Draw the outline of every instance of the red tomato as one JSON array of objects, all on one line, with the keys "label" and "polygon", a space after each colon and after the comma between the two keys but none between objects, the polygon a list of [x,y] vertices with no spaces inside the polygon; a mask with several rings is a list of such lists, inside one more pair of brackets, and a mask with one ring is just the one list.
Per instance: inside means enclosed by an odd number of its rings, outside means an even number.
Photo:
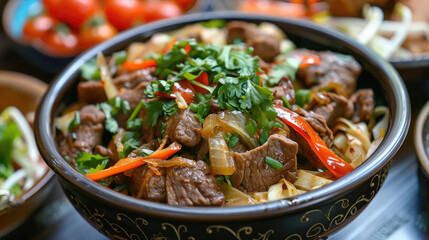
[{"label": "red tomato", "polygon": [[25,24],[23,29],[23,33],[26,38],[30,39],[34,39],[41,38],[49,32],[52,28],[54,24],[54,19],[48,16],[44,15],[41,15],[34,18],[29,19]]},{"label": "red tomato", "polygon": [[108,21],[119,30],[124,30],[131,27],[138,17],[139,13],[139,0],[108,0],[105,5],[105,11]]},{"label": "red tomato", "polygon": [[53,31],[51,31],[42,39],[44,44],[45,50],[49,52],[53,55],[62,56],[71,56],[76,54],[79,52],[78,43],[78,38],[76,34],[70,31],[70,29],[64,24],[58,24]]},{"label": "red tomato", "polygon": [[85,49],[104,41],[112,37],[117,34],[117,30],[101,16],[97,16],[85,24],[84,25],[80,32],[79,37],[80,46]]},{"label": "red tomato", "polygon": [[140,11],[142,15],[145,22],[149,22],[163,19],[167,18],[176,17],[182,15],[183,13],[180,7],[173,1],[150,1],[146,2],[141,2],[140,7]]},{"label": "red tomato", "polygon": [[49,14],[53,17],[61,21],[66,23],[75,29],[79,29],[83,23],[93,15],[97,9],[97,0],[42,0],[48,10]]},{"label": "red tomato", "polygon": [[176,2],[178,6],[180,6],[183,11],[187,11],[188,10],[195,4],[196,0],[175,0],[175,2]]}]

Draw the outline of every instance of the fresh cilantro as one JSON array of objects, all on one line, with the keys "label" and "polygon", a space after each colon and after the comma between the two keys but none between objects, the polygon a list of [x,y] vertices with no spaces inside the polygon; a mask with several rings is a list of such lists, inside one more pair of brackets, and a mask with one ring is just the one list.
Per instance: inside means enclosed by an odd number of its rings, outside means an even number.
[{"label": "fresh cilantro", "polygon": [[71,132],[74,127],[80,125],[81,121],[79,111],[75,111],[74,117],[73,119],[70,123],[68,127],[68,131]]},{"label": "fresh cilantro", "polygon": [[127,121],[127,130],[137,130],[141,129],[141,128],[143,124],[143,119],[137,118],[131,121]]},{"label": "fresh cilantro", "polygon": [[296,74],[297,71],[301,62],[302,61],[292,58],[286,58],[285,61],[273,67],[269,75],[267,81],[269,87],[274,86],[278,85],[278,84],[282,78],[286,76],[290,78],[291,80],[295,80]]},{"label": "fresh cilantro", "polygon": [[105,115],[106,118],[105,123],[105,129],[111,133],[115,134],[118,128],[118,124],[116,120],[112,115],[112,106],[109,104],[105,102],[100,104],[101,109]]},{"label": "fresh cilantro", "polygon": [[207,99],[200,93],[198,93],[196,97],[197,101],[197,103],[191,103],[189,108],[192,112],[196,113],[195,116],[201,123],[204,123],[204,120],[210,112],[210,108],[209,99]]},{"label": "fresh cilantro", "polygon": [[92,154],[84,152],[80,153],[79,153],[75,160],[76,164],[76,168],[80,173],[85,174],[94,173],[104,169],[107,165],[109,161],[108,157],[106,157],[96,154]]},{"label": "fresh cilantro", "polygon": [[81,76],[87,80],[100,80],[101,78],[100,71],[96,64],[96,59],[94,58],[84,63],[80,68]]},{"label": "fresh cilantro", "polygon": [[130,105],[128,101],[126,101],[122,100],[118,95],[117,97],[110,99],[106,102],[112,107],[112,111],[111,112],[113,116],[115,116],[122,110],[124,114],[129,114],[130,110]]},{"label": "fresh cilantro", "polygon": [[259,58],[250,55],[253,51],[253,49],[249,48],[244,51],[242,50],[232,50],[233,45],[229,45],[224,47],[220,55],[219,56],[219,60],[223,62],[225,67],[227,71],[236,71],[239,76],[244,76],[249,77],[253,75],[259,71],[259,64],[258,66]]},{"label": "fresh cilantro", "polygon": [[232,134],[228,132],[223,135],[225,140],[226,141],[229,148],[235,151],[234,146],[238,143],[239,139],[239,137],[237,133],[233,134]]},{"label": "fresh cilantro", "polygon": [[166,116],[170,116],[177,112],[178,109],[177,104],[175,101],[152,101],[144,104],[147,111],[146,117],[145,121],[147,126],[149,126],[154,127],[156,124],[159,117],[163,115]]},{"label": "fresh cilantro", "polygon": [[159,80],[155,81],[152,81],[150,85],[145,88],[144,92],[148,97],[153,98],[158,96],[154,95],[155,92],[163,93],[169,95],[172,93],[174,85],[174,82],[169,80]]},{"label": "fresh cilantro", "polygon": [[138,140],[139,134],[135,132],[131,132],[127,131],[124,135],[121,141],[123,145],[123,150],[120,152],[118,152],[120,158],[126,157],[131,151],[138,148],[140,144]]}]

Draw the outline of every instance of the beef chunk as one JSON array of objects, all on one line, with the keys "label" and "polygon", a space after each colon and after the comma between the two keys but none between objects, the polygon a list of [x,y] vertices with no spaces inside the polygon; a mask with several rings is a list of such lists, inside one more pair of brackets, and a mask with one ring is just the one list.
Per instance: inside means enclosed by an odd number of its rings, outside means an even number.
[{"label": "beef chunk", "polygon": [[292,105],[292,110],[297,113],[306,121],[310,124],[310,125],[316,132],[324,141],[328,148],[331,148],[333,144],[333,134],[331,130],[327,125],[325,118],[325,117],[311,111],[307,111],[294,105],[293,107]]},{"label": "beef chunk", "polygon": [[280,40],[268,34],[264,33],[256,32],[252,31],[252,32],[248,34],[247,40],[246,42],[247,46],[249,46],[253,47],[254,51],[254,55],[258,56],[263,60],[266,62],[273,62],[274,58],[278,55],[280,54]]},{"label": "beef chunk", "polygon": [[156,175],[153,171],[149,169],[147,165],[144,165],[132,170],[132,172],[126,174],[130,176],[128,181],[130,190],[133,197],[144,199],[157,202],[166,202],[166,185],[165,168],[157,168],[161,175]]},{"label": "beef chunk", "polygon": [[368,121],[369,120],[374,108],[375,103],[374,100],[374,94],[372,89],[361,89],[363,90],[359,90],[352,95],[350,99],[353,103],[355,110],[352,117],[352,121],[355,123]]},{"label": "beef chunk", "polygon": [[70,133],[60,141],[60,151],[63,156],[68,156],[70,161],[74,164],[74,159],[76,158],[78,153],[83,152],[93,153],[93,149],[98,145],[101,144],[102,137],[102,133],[104,129],[104,125],[105,117],[104,113],[99,110],[93,105],[89,105],[84,107],[79,111],[81,123],[77,126],[75,126],[72,130],[75,134],[75,138],[73,138],[71,133]]},{"label": "beef chunk", "polygon": [[196,117],[195,119],[195,114],[186,109],[187,110],[179,110],[172,116],[168,118],[167,123],[164,134],[167,134],[172,141],[176,141],[181,143],[186,146],[191,147],[196,146],[200,142],[201,138],[200,130],[202,127],[202,125]]},{"label": "beef chunk", "polygon": [[244,22],[236,21],[232,21],[226,25],[227,37],[227,42],[232,44],[234,40],[238,38],[245,42],[248,47],[253,47],[255,55],[260,57],[263,61],[268,62],[272,62],[276,56],[280,54],[280,39],[270,34],[260,32],[254,25],[248,24]]},{"label": "beef chunk", "polygon": [[217,100],[215,99],[211,99],[209,100],[210,108],[210,112],[215,113],[222,111],[222,110],[218,104]]},{"label": "beef chunk", "polygon": [[353,113],[354,107],[352,102],[343,96],[338,94],[327,92],[321,92],[323,93],[318,93],[319,97],[317,98],[313,98],[306,104],[305,109],[308,111],[312,111],[324,117],[328,126],[332,128],[335,123],[336,119],[341,117],[350,118]]},{"label": "beef chunk", "polygon": [[184,166],[167,168],[166,173],[166,184],[167,202],[169,205],[180,206],[220,206],[224,204],[225,198],[216,179],[209,174],[210,170],[206,163],[202,161],[197,161],[194,166]]},{"label": "beef chunk", "polygon": [[[275,184],[283,177],[292,182],[296,181],[296,174],[297,164],[296,155],[298,151],[298,145],[291,140],[281,135],[274,134],[270,136],[267,141],[263,145],[249,151],[242,153],[233,152],[233,154],[236,166],[236,171],[230,178],[234,187],[237,187],[246,192],[267,191],[271,185]],[[283,167],[281,170],[276,170],[265,163],[265,158],[267,156],[277,160],[282,163]]]},{"label": "beef chunk", "polygon": [[[104,88],[101,81],[83,81],[78,84],[78,101],[87,103],[92,104],[103,102],[107,100]],[[141,84],[148,85],[152,81],[157,79],[152,76],[150,70],[146,69],[141,70],[126,74],[123,74],[112,80],[117,88],[122,89],[133,89],[137,88]]]},{"label": "beef chunk", "polygon": [[321,86],[326,86],[330,83],[336,83],[341,85],[344,89],[346,95],[350,96],[355,90],[357,78],[361,71],[360,65],[351,57],[345,57],[329,51],[319,52],[312,51],[305,49],[298,49],[288,54],[288,57],[307,55],[315,55],[320,57],[321,61],[321,65],[314,65],[299,69],[297,73],[297,80],[299,81],[307,87],[318,85]]},{"label": "beef chunk", "polygon": [[87,103],[92,104],[103,102],[107,100],[106,94],[104,89],[100,81],[87,81],[85,82],[81,81],[78,85],[78,101]]},{"label": "beef chunk", "polygon": [[282,101],[282,97],[285,97],[287,101],[288,101],[290,105],[294,105],[295,103],[295,90],[291,80],[288,78],[282,78],[277,86],[270,88],[270,89],[273,93],[275,100],[279,100],[279,101],[274,103],[277,103],[275,104],[282,103],[278,105],[283,105]]}]

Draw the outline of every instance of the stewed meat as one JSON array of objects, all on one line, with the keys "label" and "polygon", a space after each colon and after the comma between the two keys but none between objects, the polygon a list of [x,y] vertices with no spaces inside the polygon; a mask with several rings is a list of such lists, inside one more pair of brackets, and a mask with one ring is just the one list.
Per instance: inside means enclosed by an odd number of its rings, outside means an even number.
[{"label": "stewed meat", "polygon": [[295,90],[291,80],[285,77],[280,80],[278,86],[272,87],[270,89],[273,93],[273,95],[275,100],[279,100],[280,104],[283,96],[287,100],[290,105],[294,105],[295,103]]},{"label": "stewed meat", "polygon": [[[236,172],[231,177],[231,181],[234,187],[238,187],[246,192],[250,192],[267,191],[270,186],[276,183],[283,177],[292,182],[296,181],[296,167],[297,169],[296,155],[298,151],[298,146],[296,143],[282,135],[274,134],[269,137],[266,143],[259,147],[243,153],[234,152],[233,156],[236,164]],[[275,169],[265,163],[265,158],[268,156],[278,161],[284,166],[279,170]]]},{"label": "stewed meat", "polygon": [[374,108],[375,103],[374,100],[374,93],[372,89],[364,89],[356,91],[353,95],[352,95],[350,99],[353,103],[355,110],[353,114],[352,121],[356,123],[361,122],[365,122],[369,120]]},{"label": "stewed meat", "polygon": [[73,128],[72,131],[75,134],[70,134],[63,138],[60,142],[60,151],[63,156],[68,156],[70,162],[74,162],[74,160],[77,156],[78,153],[82,152],[93,153],[94,148],[101,143],[104,126],[105,117],[104,113],[99,110],[93,105],[88,105],[79,110],[80,119],[81,123]]},{"label": "stewed meat", "polygon": [[210,169],[206,163],[202,161],[198,161],[192,166],[184,166],[167,168],[166,173],[166,186],[167,202],[169,205],[180,206],[220,206],[224,204],[225,198],[216,179],[210,175]]},{"label": "stewed meat", "polygon": [[156,169],[161,173],[161,175],[157,175],[145,165],[132,170],[130,177],[128,181],[130,190],[133,197],[149,200],[157,202],[166,202],[166,183],[165,168],[160,168]]},{"label": "stewed meat", "polygon": [[321,65],[312,65],[304,68],[300,68],[297,73],[297,80],[306,86],[309,87],[317,85],[322,87],[327,86],[331,83],[340,84],[349,97],[355,90],[357,78],[361,71],[360,65],[351,57],[344,57],[341,55],[328,51],[318,52],[305,49],[298,49],[288,54],[288,57],[304,56],[311,55],[320,57],[321,61]]},{"label": "stewed meat", "polygon": [[324,117],[328,126],[332,128],[335,123],[336,119],[342,117],[349,118],[352,116],[354,108],[353,102],[341,95],[333,93],[327,92],[322,92],[320,93],[316,93],[320,96],[317,98],[312,98],[305,106],[306,111],[312,111]]},{"label": "stewed meat", "polygon": [[188,109],[186,110],[179,110],[172,116],[167,120],[167,125],[165,129],[165,133],[169,136],[170,140],[179,142],[186,146],[192,147],[197,145],[201,139],[200,129],[201,131],[202,126],[201,122],[196,118],[194,113],[193,113]]}]

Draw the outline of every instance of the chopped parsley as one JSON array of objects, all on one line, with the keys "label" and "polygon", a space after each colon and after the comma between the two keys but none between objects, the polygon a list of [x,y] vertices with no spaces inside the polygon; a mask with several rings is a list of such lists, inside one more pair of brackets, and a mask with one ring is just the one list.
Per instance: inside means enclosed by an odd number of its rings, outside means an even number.
[{"label": "chopped parsley", "polygon": [[196,96],[196,99],[197,103],[191,103],[189,108],[192,112],[196,113],[195,116],[201,123],[204,123],[204,119],[207,117],[210,112],[210,108],[209,99],[208,99],[203,95],[200,93],[199,92]]},{"label": "chopped parsley", "polygon": [[292,58],[286,58],[285,61],[273,67],[269,75],[268,76],[267,83],[269,87],[274,86],[278,85],[278,84],[282,78],[286,76],[290,78],[291,80],[295,80],[295,76],[301,62],[302,61]]},{"label": "chopped parsley", "polygon": [[149,97],[151,98],[158,97],[153,93],[157,92],[169,95],[172,93],[174,85],[174,82],[169,80],[156,80],[158,81],[153,81],[149,86],[148,85],[144,91],[144,93]]},{"label": "chopped parsley", "polygon": [[140,135],[136,132],[127,131],[124,135],[121,141],[121,142],[123,145],[123,151],[119,152],[118,153],[120,158],[126,157],[127,155],[131,153],[131,151],[136,149],[138,148],[140,144],[138,140],[139,136]]},{"label": "chopped parsley", "polygon": [[160,116],[170,116],[177,112],[178,109],[177,104],[175,101],[152,101],[144,104],[147,111],[146,117],[145,121],[147,126],[153,127],[156,125],[157,121]]}]

